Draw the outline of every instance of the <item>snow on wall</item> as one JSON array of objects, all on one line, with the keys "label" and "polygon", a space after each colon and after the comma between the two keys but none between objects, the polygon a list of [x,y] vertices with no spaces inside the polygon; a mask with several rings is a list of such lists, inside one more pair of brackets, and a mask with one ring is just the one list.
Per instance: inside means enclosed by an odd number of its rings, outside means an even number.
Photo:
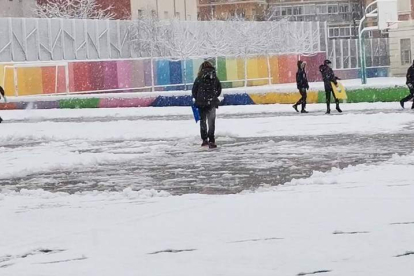
[{"label": "snow on wall", "polygon": [[[4,86],[7,96],[20,96],[62,94],[104,92],[126,92],[173,91],[190,89],[200,65],[205,60],[199,58],[183,61],[161,60],[155,60],[152,67],[150,59],[112,60],[102,61],[74,61],[66,63],[51,63],[49,67],[41,63],[25,64],[17,69],[17,76],[14,75],[12,64],[0,64],[0,85]],[[291,55],[285,55],[265,57],[250,57],[246,62],[242,59],[233,57],[225,57],[208,59],[216,65],[219,78],[223,83],[224,88],[250,87],[270,84],[295,83],[296,61],[300,59],[306,60],[308,64],[308,75],[311,82],[320,81],[321,77],[318,68],[325,58],[325,53],[320,53],[310,57]],[[369,69],[368,74],[372,77],[384,77],[388,75],[388,68],[383,67]],[[357,69],[338,71],[337,74],[343,79],[357,78],[359,73]],[[68,85],[65,76],[66,69],[68,74]]]}]

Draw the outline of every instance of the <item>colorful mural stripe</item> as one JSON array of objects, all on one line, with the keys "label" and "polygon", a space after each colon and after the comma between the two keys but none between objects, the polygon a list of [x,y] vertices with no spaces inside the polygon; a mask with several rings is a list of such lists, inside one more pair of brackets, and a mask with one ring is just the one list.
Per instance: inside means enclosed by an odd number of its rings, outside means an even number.
[{"label": "colorful mural stripe", "polygon": [[[57,108],[64,109],[93,108],[108,108],[131,107],[154,107],[177,106],[189,106],[193,103],[190,95],[183,96],[164,96],[148,97],[122,98],[77,98],[52,101],[19,102],[5,103],[0,103],[0,110],[21,109],[53,109]],[[282,93],[278,92],[262,93],[256,93],[227,94],[224,95],[223,105],[243,105],[266,104],[292,104],[298,101],[300,97],[299,92]],[[348,97],[346,102],[350,103],[367,102],[395,102],[407,95],[407,89],[404,87],[396,87],[394,88],[383,88],[379,89],[369,88],[347,91]],[[325,92],[321,91],[309,91],[307,103],[325,103]]]},{"label": "colorful mural stripe", "polygon": [[[61,63],[37,65],[33,63],[31,68],[29,63],[17,69],[18,89],[18,96],[65,93],[67,85],[69,89],[68,93],[91,92],[97,92],[102,91],[109,92],[127,90],[133,88],[139,91],[151,91],[150,87],[154,84],[157,91],[183,90],[185,82],[189,89],[197,76],[199,67],[205,59],[192,59],[184,61],[158,60],[154,61],[152,67],[150,60],[139,59],[141,60],[121,60],[68,62],[68,86],[66,83],[65,66]],[[285,55],[283,56],[271,56],[268,63],[267,57],[253,57],[246,60],[239,58],[231,58],[221,57],[208,59],[216,65],[218,75],[223,84],[224,88],[240,87],[245,85],[244,80],[246,73],[248,79],[254,79],[247,82],[247,86],[267,85],[269,76],[268,70],[270,69],[271,84],[295,82],[296,65],[299,55]],[[13,68],[4,69],[13,64],[0,64],[0,85],[4,79],[6,95],[12,96],[16,95]],[[325,57],[325,53],[321,53],[311,57],[306,57],[308,63],[318,66]],[[309,81],[320,81],[320,74],[310,74]]]}]

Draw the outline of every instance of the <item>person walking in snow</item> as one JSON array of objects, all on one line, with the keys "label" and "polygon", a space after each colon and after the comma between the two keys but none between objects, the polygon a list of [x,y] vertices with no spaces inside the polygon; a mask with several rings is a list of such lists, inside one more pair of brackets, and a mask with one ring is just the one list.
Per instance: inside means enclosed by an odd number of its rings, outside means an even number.
[{"label": "person walking in snow", "polygon": [[[407,97],[403,98],[400,102],[401,107],[404,108],[404,103],[414,98],[414,61],[413,59],[413,63],[409,68],[407,72],[406,79],[406,85],[407,85],[409,89],[409,93],[410,93]],[[411,108],[412,109],[414,109],[414,101]]]},{"label": "person walking in snow", "polygon": [[324,82],[324,86],[326,94],[326,98],[327,108],[326,114],[330,114],[331,111],[330,106],[331,98],[331,94],[332,94],[335,100],[336,105],[336,109],[340,114],[342,111],[339,106],[339,101],[336,97],[333,91],[332,84],[330,83],[334,83],[334,85],[337,85],[337,80],[340,80],[334,73],[331,67],[332,65],[331,61],[329,60],[325,60],[323,65],[320,66],[319,69],[322,75],[323,80]]},{"label": "person walking in snow", "polygon": [[216,148],[217,146],[215,142],[215,130],[216,110],[218,107],[220,102],[218,98],[221,94],[222,88],[220,81],[217,76],[214,66],[210,62],[206,61],[201,64],[201,65],[192,89],[192,94],[196,107],[198,107],[200,115],[200,130],[202,142],[202,146],[208,146],[211,148]]},{"label": "person walking in snow", "polygon": [[[5,93],[5,92],[3,88],[3,87],[0,86],[0,100],[3,96],[4,99]],[[0,124],[3,120],[0,116]]]},{"label": "person walking in snow", "polygon": [[302,61],[299,60],[297,64],[298,68],[298,70],[296,74],[296,78],[297,88],[298,89],[301,96],[301,98],[297,103],[293,105],[293,108],[299,113],[298,106],[301,105],[301,113],[309,113],[304,109],[306,108],[307,90],[309,90],[309,86],[305,69],[306,69],[306,62]]}]

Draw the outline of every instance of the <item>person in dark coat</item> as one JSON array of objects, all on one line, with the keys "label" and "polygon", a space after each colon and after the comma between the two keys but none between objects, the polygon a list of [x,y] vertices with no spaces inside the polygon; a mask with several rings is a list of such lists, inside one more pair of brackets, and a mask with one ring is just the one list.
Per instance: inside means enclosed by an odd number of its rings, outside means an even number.
[{"label": "person in dark coat", "polygon": [[299,60],[297,64],[298,68],[298,70],[296,74],[296,78],[297,88],[298,89],[301,96],[301,98],[297,103],[293,105],[293,107],[298,113],[299,111],[297,107],[301,104],[301,113],[309,113],[304,109],[306,108],[307,90],[309,90],[309,86],[305,69],[306,69],[306,62],[301,61]]},{"label": "person in dark coat", "polygon": [[[5,93],[5,92],[3,88],[3,87],[0,86],[0,100],[2,96],[4,99]],[[3,120],[0,116],[0,124]]]},{"label": "person in dark coat", "polygon": [[[406,85],[408,86],[410,94],[406,97],[404,98],[400,101],[400,105],[404,108],[404,103],[414,98],[414,61],[413,59],[413,63],[409,68],[407,72],[406,79]],[[414,101],[411,108],[412,109],[414,109]]]},{"label": "person in dark coat", "polygon": [[336,110],[341,113],[342,111],[339,106],[339,101],[336,97],[333,91],[332,84],[330,83],[335,83],[333,84],[337,85],[337,80],[340,80],[334,73],[331,67],[332,64],[330,60],[325,60],[323,65],[320,66],[319,69],[322,75],[322,76],[324,82],[324,86],[326,94],[327,111],[326,114],[330,114],[331,111],[330,106],[331,98],[331,94],[332,94],[335,100],[336,106]]},{"label": "person in dark coat", "polygon": [[198,107],[200,115],[200,127],[201,137],[203,141],[201,146],[208,146],[211,148],[216,148],[217,146],[215,142],[215,128],[216,110],[218,107],[220,102],[218,98],[221,94],[222,88],[220,81],[217,76],[214,66],[210,62],[206,61],[201,64],[198,75],[194,83],[192,90],[192,94],[196,107]]}]

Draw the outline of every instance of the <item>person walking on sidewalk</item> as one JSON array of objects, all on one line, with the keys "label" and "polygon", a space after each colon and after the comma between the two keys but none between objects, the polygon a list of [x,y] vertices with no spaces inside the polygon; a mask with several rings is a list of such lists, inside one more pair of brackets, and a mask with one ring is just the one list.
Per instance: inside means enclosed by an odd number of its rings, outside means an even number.
[{"label": "person walking on sidewalk", "polygon": [[[3,88],[3,87],[0,86],[0,100],[3,96],[4,99],[5,95],[5,92]],[[0,116],[0,124],[3,120]]]},{"label": "person walking on sidewalk", "polygon": [[331,110],[330,108],[331,98],[331,94],[332,94],[335,100],[336,105],[336,109],[339,113],[343,113],[339,106],[339,101],[336,97],[333,91],[332,84],[337,85],[337,80],[340,80],[334,73],[331,67],[332,65],[331,61],[329,60],[325,60],[323,65],[320,66],[319,69],[322,75],[326,96],[327,109],[326,114],[330,114]]},{"label": "person walking on sidewalk", "polygon": [[[407,72],[406,79],[406,85],[407,85],[409,89],[409,93],[410,93],[407,97],[403,98],[400,102],[401,107],[404,108],[404,103],[414,98],[414,61],[413,59],[413,63],[409,68]],[[414,101],[411,108],[412,109],[414,109]]]},{"label": "person walking on sidewalk", "polygon": [[309,90],[309,86],[305,69],[306,69],[306,62],[302,61],[299,60],[297,64],[298,68],[298,70],[296,74],[296,78],[297,88],[298,89],[301,96],[301,98],[297,103],[293,105],[293,108],[299,113],[298,106],[301,105],[301,113],[309,113],[305,110],[306,106],[307,94],[307,90]]},{"label": "person walking on sidewalk", "polygon": [[200,130],[202,142],[202,146],[208,146],[211,148],[216,148],[217,146],[215,142],[215,130],[216,110],[218,107],[220,102],[218,98],[221,94],[222,88],[220,81],[217,76],[214,66],[210,62],[206,61],[201,64],[198,74],[192,89],[192,96],[195,102],[196,107],[198,107],[200,115]]}]

